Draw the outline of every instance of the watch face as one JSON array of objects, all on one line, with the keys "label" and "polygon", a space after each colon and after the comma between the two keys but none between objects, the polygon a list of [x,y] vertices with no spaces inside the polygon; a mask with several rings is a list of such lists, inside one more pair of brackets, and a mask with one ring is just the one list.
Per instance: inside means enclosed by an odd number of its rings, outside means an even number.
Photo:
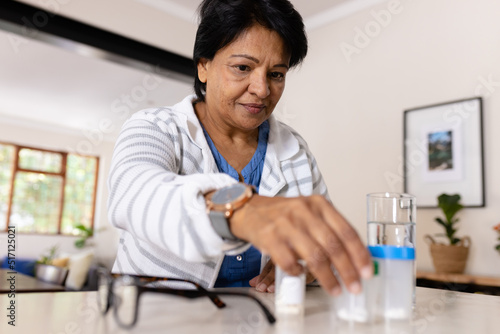
[{"label": "watch face", "polygon": [[236,200],[245,193],[246,188],[245,184],[237,183],[236,184],[220,189],[214,193],[211,199],[213,203],[217,205],[230,203]]}]

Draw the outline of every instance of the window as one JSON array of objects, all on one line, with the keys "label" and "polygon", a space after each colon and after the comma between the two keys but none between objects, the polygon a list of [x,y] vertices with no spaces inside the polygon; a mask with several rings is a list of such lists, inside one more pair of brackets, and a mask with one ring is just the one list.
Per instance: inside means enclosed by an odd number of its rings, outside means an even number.
[{"label": "window", "polygon": [[89,228],[93,227],[97,178],[99,163],[99,158],[63,152],[59,152],[29,147],[0,143],[0,231],[6,231],[8,224],[15,224],[18,232],[30,233],[76,235],[80,233],[75,227],[80,224]]}]

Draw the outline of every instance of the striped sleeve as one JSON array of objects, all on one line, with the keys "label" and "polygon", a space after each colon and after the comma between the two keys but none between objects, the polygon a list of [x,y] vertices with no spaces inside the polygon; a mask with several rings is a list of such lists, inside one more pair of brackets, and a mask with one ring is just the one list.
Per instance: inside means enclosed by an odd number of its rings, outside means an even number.
[{"label": "striped sleeve", "polygon": [[324,197],[331,202],[327,187],[322,176],[321,172],[319,168],[316,160],[314,156],[310,150],[307,143],[300,134],[299,134],[293,129],[287,125],[284,125],[291,131],[299,143],[300,150],[304,152],[307,158],[308,167],[311,173],[312,190],[312,194],[318,194]]},{"label": "striped sleeve", "polygon": [[[158,121],[153,114],[138,113],[125,123],[115,145],[108,180],[109,195],[108,202],[108,217],[112,225],[129,233],[135,238],[145,241],[153,247],[165,248],[179,257],[195,262],[210,261],[223,253],[243,246],[241,242],[235,243],[226,242],[215,233],[206,214],[206,207],[203,195],[207,191],[225,186],[236,182],[232,178],[224,174],[214,173],[203,173],[203,159],[202,150],[189,141],[184,129],[178,127],[173,119]],[[183,173],[186,169],[193,173]]]}]

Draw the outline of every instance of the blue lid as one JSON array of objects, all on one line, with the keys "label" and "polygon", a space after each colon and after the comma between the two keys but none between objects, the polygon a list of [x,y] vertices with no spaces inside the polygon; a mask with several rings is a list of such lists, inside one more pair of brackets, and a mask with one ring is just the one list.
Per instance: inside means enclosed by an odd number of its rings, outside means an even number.
[{"label": "blue lid", "polygon": [[411,247],[401,247],[389,245],[378,245],[376,246],[368,246],[368,249],[373,257],[386,259],[409,260],[415,260],[415,249]]}]

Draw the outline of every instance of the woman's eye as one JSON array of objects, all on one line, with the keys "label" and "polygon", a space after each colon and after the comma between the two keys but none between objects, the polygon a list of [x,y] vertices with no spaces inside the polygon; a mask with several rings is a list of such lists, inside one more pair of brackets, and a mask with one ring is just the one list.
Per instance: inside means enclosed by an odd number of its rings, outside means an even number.
[{"label": "woman's eye", "polygon": [[284,74],[280,72],[274,72],[270,73],[271,78],[279,80],[282,80],[284,78]]},{"label": "woman's eye", "polygon": [[248,71],[250,69],[249,66],[245,65],[236,65],[235,68],[242,72]]}]

